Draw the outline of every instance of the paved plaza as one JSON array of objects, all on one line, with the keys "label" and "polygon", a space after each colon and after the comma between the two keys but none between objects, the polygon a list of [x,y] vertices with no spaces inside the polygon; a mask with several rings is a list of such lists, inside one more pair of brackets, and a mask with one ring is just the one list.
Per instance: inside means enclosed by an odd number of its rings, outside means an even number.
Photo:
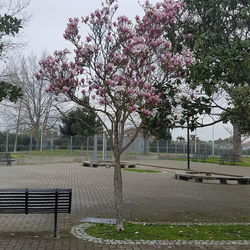
[{"label": "paved plaza", "polygon": [[[143,246],[138,247],[124,246],[115,246],[99,245],[74,238],[69,232],[72,226],[80,224],[80,220],[85,217],[97,217],[114,218],[113,189],[113,168],[92,168],[84,167],[79,163],[56,163],[52,164],[40,164],[8,167],[0,166],[0,188],[32,188],[36,189],[51,188],[72,188],[73,192],[72,209],[72,214],[60,214],[58,223],[59,237],[55,239],[52,237],[53,225],[53,215],[0,215],[0,249],[103,249],[153,249],[157,247]],[[130,220],[149,221],[184,222],[250,222],[250,185],[228,185],[199,183],[176,180],[172,168],[185,169],[186,162],[168,160],[160,161],[140,161],[147,167],[139,166],[141,168],[147,168],[151,165],[160,166],[161,172],[152,174],[144,173],[123,172],[125,218]],[[192,163],[192,169],[222,173],[250,175],[250,167],[223,166],[203,163]],[[175,246],[170,249],[250,249],[249,246],[212,247],[198,246]],[[168,249],[170,248],[161,246],[160,249]]]}]

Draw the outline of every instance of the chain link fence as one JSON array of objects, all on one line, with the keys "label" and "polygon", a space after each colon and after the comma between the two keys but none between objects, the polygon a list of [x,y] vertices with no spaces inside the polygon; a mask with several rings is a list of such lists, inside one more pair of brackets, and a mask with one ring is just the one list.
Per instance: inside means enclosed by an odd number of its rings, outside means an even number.
[{"label": "chain link fence", "polygon": [[[109,160],[113,159],[112,152],[108,138],[102,135],[85,137],[81,136],[75,136],[65,137],[53,134],[43,136],[39,135],[34,136],[25,134],[18,135],[18,137],[14,134],[10,134],[6,133],[0,133],[0,152],[10,152],[25,156],[47,156],[56,157],[65,156],[82,157],[87,160],[96,159]],[[157,159],[164,158],[182,158],[186,157],[187,149],[187,142],[182,142],[150,139],[145,141],[143,138],[137,138],[128,148],[124,153],[122,157],[125,160],[130,160],[149,158],[153,158]],[[225,154],[232,154],[232,144],[228,143],[220,144],[213,143],[212,141],[207,142],[203,141],[190,141],[190,154],[206,154],[212,156],[217,156]],[[250,155],[250,147],[242,147],[242,151],[243,155]],[[129,138],[124,139],[124,145],[128,142]]]}]

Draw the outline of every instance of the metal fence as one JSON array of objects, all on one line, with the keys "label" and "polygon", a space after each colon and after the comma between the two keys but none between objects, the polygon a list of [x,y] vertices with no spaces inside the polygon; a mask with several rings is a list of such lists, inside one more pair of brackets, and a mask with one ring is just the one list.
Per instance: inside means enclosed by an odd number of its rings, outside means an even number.
[{"label": "metal fence", "polygon": [[[27,155],[31,156],[40,155],[55,156],[76,156],[83,157],[86,159],[112,159],[112,154],[108,138],[105,136],[92,136],[86,137],[78,136],[64,137],[56,135],[45,135],[42,139],[40,135],[35,136],[27,135],[18,135],[17,140],[15,134],[1,133],[0,136],[0,152],[16,152],[21,153],[25,156]],[[177,158],[184,157],[187,152],[187,143],[183,142],[160,140],[145,140],[142,138],[137,138],[128,148],[124,153],[122,157],[125,159],[158,158]],[[200,153],[212,156],[218,156],[224,154],[232,154],[232,145],[228,143],[220,144],[209,142],[200,141],[196,142],[190,141],[190,154]],[[242,151],[243,155],[250,155],[250,147],[242,147]],[[129,138],[124,140],[124,144],[128,143]]]}]

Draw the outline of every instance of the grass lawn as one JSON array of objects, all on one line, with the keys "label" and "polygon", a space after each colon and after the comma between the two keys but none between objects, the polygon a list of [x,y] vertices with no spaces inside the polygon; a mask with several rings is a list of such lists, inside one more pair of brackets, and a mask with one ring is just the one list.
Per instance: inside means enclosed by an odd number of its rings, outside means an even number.
[{"label": "grass lawn", "polygon": [[154,170],[150,170],[136,169],[124,169],[122,170],[126,172],[130,172],[145,173],[160,173],[160,171]]},{"label": "grass lawn", "polygon": [[[93,153],[93,150],[91,149],[87,151],[88,150],[72,150],[72,152],[71,153],[70,149],[52,149],[54,150],[48,149],[44,149],[41,153],[39,150],[35,150],[29,151],[30,150],[24,151],[20,151],[14,152],[16,153],[11,152],[11,156],[14,158],[24,158],[28,156],[41,157],[63,157],[68,156],[77,157],[81,157],[85,155],[89,155],[90,157]],[[128,152],[124,153],[125,158],[127,156],[136,156],[136,153],[131,152]],[[102,151],[98,151],[98,157],[102,158]],[[111,151],[107,151],[107,155],[108,157],[112,155],[112,153]],[[144,155],[142,154],[138,154],[138,156],[140,155]]]},{"label": "grass lawn", "polygon": [[250,240],[250,225],[219,225],[211,226],[213,225],[196,226],[198,225],[187,226],[155,225],[131,224],[133,223],[125,222],[125,231],[117,233],[114,225],[96,224],[86,229],[87,234],[98,238],[118,240],[123,240],[127,239],[136,240],[212,240],[216,241],[225,240]]},{"label": "grass lawn", "polygon": [[[242,161],[240,162],[238,162],[234,165],[241,166],[245,166],[250,167],[250,157],[242,157]],[[208,157],[205,162],[207,163],[212,163],[219,164],[220,162],[219,157]],[[187,161],[187,159],[185,158],[177,158],[173,160],[183,161]],[[199,160],[193,161],[195,160],[191,159],[190,158],[191,162],[203,162],[205,161]],[[232,164],[229,162],[225,162],[225,164],[230,165]]]},{"label": "grass lawn", "polygon": [[42,152],[34,150],[30,151],[20,151],[13,153],[11,153],[11,156],[14,158],[24,158],[28,156],[39,157],[52,157],[50,156],[57,157],[61,157],[70,156],[74,157],[81,156],[83,155],[83,151],[79,150],[74,150],[71,152],[68,150],[60,149],[52,150],[46,149],[42,151]]}]

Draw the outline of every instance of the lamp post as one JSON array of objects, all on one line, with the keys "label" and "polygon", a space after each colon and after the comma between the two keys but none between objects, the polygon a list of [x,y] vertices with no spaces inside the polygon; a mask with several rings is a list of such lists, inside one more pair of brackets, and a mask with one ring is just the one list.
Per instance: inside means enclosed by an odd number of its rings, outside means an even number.
[{"label": "lamp post", "polygon": [[212,127],[212,155],[213,157],[215,152],[214,151],[214,124]]},{"label": "lamp post", "polygon": [[189,117],[187,117],[187,168],[189,171],[190,167],[190,141],[189,136],[190,138],[189,133]]}]

